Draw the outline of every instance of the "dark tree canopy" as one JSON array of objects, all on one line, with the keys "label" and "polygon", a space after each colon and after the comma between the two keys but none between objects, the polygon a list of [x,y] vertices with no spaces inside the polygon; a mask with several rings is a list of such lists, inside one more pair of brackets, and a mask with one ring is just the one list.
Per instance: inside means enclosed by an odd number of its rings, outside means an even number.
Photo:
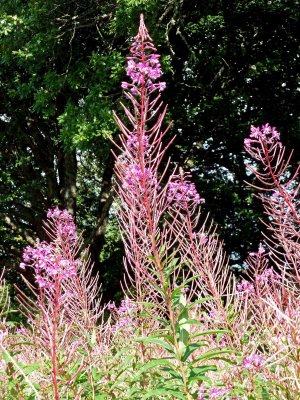
[{"label": "dark tree canopy", "polygon": [[257,245],[260,239],[257,218],[260,212],[259,205],[245,189],[243,182],[247,179],[244,161],[243,142],[251,124],[258,125],[268,122],[280,130],[285,144],[296,150],[295,163],[299,160],[300,137],[299,132],[299,45],[298,41],[299,9],[294,1],[274,2],[261,1],[201,2],[179,2],[180,9],[173,9],[175,24],[170,26],[168,34],[170,50],[172,54],[172,83],[169,87],[170,104],[176,133],[178,137],[178,159],[190,165],[207,201],[207,209],[219,224],[229,253],[235,252],[237,260],[242,260],[250,249]]},{"label": "dark tree canopy", "polygon": [[177,135],[176,146],[171,149],[173,160],[191,171],[200,192],[206,200],[205,208],[216,221],[233,264],[241,265],[248,251],[255,249],[260,239],[258,218],[262,211],[244,184],[246,176],[243,142],[251,124],[258,125],[267,122],[281,130],[283,143],[295,149],[294,164],[300,158],[299,111],[299,12],[298,1],[233,1],[161,0],[75,1],[59,2],[35,0],[31,2],[12,0],[0,4],[0,191],[0,230],[1,234],[0,263],[12,271],[18,265],[24,244],[33,242],[36,236],[43,238],[42,220],[48,208],[56,205],[66,208],[75,215],[80,228],[84,231],[85,245],[90,247],[93,260],[105,283],[105,289],[115,292],[120,273],[122,257],[112,205],[112,165],[109,137],[118,137],[111,110],[118,110],[121,96],[120,84],[124,75],[125,58],[141,12],[145,13],[145,20],[161,55],[167,86],[164,99],[169,105],[168,118],[174,121],[171,132]]}]

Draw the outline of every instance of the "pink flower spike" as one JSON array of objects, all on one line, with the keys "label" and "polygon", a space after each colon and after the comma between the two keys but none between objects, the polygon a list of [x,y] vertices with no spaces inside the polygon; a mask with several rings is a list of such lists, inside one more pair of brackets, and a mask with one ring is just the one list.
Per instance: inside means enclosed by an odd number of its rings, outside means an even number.
[{"label": "pink flower spike", "polygon": [[[51,233],[55,239],[55,241],[51,243],[41,242],[37,240],[35,245],[26,247],[23,254],[23,261],[20,265],[20,268],[24,269],[28,266],[34,269],[35,279],[40,288],[52,289],[56,280],[62,281],[77,276],[76,267],[79,261],[73,260],[70,253],[76,244],[77,238],[76,228],[73,219],[72,215],[65,210],[60,210],[56,208],[48,210],[47,214],[49,221],[47,228],[52,231]],[[61,252],[62,244],[64,248],[69,250],[64,256],[57,255],[57,251]]]},{"label": "pink flower spike", "polygon": [[194,183],[186,182],[179,179],[169,182],[168,193],[168,201],[176,203],[179,205],[184,205],[184,203],[202,204],[206,201],[202,198],[200,196],[196,190]]},{"label": "pink flower spike", "polygon": [[131,86],[130,92],[135,96],[140,95],[140,91],[142,87],[152,93],[155,91],[163,91],[167,84],[163,82],[157,84],[153,82],[161,77],[162,73],[161,66],[159,62],[160,55],[156,53],[156,51],[143,20],[143,16],[141,16],[139,31],[130,50],[131,56],[127,58],[128,61],[126,71],[127,75],[131,80],[131,84],[122,81],[122,88],[126,90]]},{"label": "pink flower spike", "polygon": [[269,144],[273,144],[277,142],[280,144],[280,135],[276,128],[272,127],[267,123],[260,128],[261,127],[255,127],[252,125],[250,129],[250,133],[249,138],[244,139],[244,144],[247,149],[252,148],[250,147],[254,146],[259,143],[259,139]]}]

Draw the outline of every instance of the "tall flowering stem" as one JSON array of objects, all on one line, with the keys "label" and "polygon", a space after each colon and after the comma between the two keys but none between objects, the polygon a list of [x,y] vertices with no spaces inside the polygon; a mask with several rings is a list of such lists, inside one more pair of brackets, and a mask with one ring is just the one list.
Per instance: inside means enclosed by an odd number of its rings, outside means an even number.
[{"label": "tall flowering stem", "polygon": [[[118,196],[120,200],[120,209],[119,218],[124,238],[128,276],[136,288],[138,301],[143,300],[146,292],[143,286],[149,279],[153,280],[153,274],[149,272],[152,267],[153,261],[160,281],[164,282],[161,250],[164,239],[160,235],[160,224],[164,213],[168,205],[166,193],[167,189],[162,189],[162,182],[165,176],[163,172],[159,177],[159,167],[162,159],[169,145],[163,147],[162,140],[169,128],[162,130],[162,125],[167,109],[162,103],[160,93],[165,87],[165,82],[157,82],[162,73],[158,55],[141,16],[139,31],[131,48],[126,71],[130,81],[121,83],[126,96],[132,105],[128,107],[123,106],[129,124],[129,128],[116,116],[116,120],[122,132],[120,138],[121,144],[120,148],[121,154],[117,159],[115,170],[118,178]],[[149,256],[153,256],[154,260],[150,260]]]},{"label": "tall flowering stem", "polygon": [[[192,282],[205,275],[205,267],[199,259],[200,270],[192,270],[193,257],[186,256],[189,251],[187,242],[191,238],[194,258],[199,257],[203,249],[196,249],[201,233],[208,240],[205,235],[205,226],[199,227],[199,207],[204,201],[198,193],[194,184],[189,181],[189,175],[176,169],[167,176],[168,161],[163,169],[162,160],[172,140],[166,146],[162,143],[168,128],[162,128],[167,109],[161,101],[161,91],[165,89],[165,83],[156,81],[162,74],[158,55],[141,16],[139,30],[130,51],[126,72],[131,81],[121,83],[130,106],[123,106],[127,119],[126,124],[116,116],[116,121],[121,131],[119,149],[121,153],[116,159],[115,171],[117,178],[117,197],[119,201],[118,216],[124,241],[126,256],[125,264],[126,268],[125,288],[133,300],[138,302],[140,309],[147,317],[145,324],[140,321],[142,335],[147,335],[147,327],[151,324],[153,329],[163,330],[168,338],[167,346],[171,348],[174,355],[175,365],[187,399],[192,399],[188,379],[190,364],[184,355],[190,343],[190,326],[184,322],[189,319],[186,292],[189,299],[196,298],[200,293],[198,285]],[[210,240],[207,248],[210,253],[209,259],[211,264],[218,258],[220,264],[223,259],[211,246]],[[147,314],[143,308],[146,301],[151,305],[151,313]],[[187,241],[183,238],[187,233]],[[145,352],[142,347],[143,357]]]},{"label": "tall flowering stem", "polygon": [[[20,266],[22,269],[31,268],[35,277],[37,289],[31,288],[36,297],[36,301],[29,298],[20,290],[19,298],[25,315],[35,334],[35,343],[45,357],[51,360],[52,369],[51,374],[54,399],[58,400],[70,391],[78,399],[79,393],[74,389],[73,384],[76,377],[83,368],[92,369],[93,358],[90,347],[84,343],[92,331],[101,335],[101,322],[98,330],[96,326],[101,320],[102,309],[96,299],[97,293],[97,279],[91,277],[89,261],[79,257],[81,241],[77,234],[73,218],[66,210],[61,211],[57,208],[47,212],[48,220],[44,227],[51,241],[47,242],[37,241],[35,245],[26,247],[23,254],[23,261]],[[67,373],[70,366],[79,362],[74,355],[75,350],[83,347],[89,358],[86,363],[74,368],[71,376]],[[93,387],[92,373],[91,382]]]},{"label": "tall flowering stem", "polygon": [[[245,141],[245,151],[256,161],[246,165],[256,178],[257,183],[249,185],[259,191],[258,196],[261,200],[268,219],[266,223],[267,230],[264,234],[267,250],[261,245],[258,252],[250,254],[248,264],[253,272],[255,279],[252,286],[257,294],[253,315],[261,315],[260,320],[256,322],[256,326],[269,326],[276,338],[277,353],[287,360],[285,367],[295,377],[287,387],[294,399],[299,397],[300,362],[299,341],[300,333],[298,320],[300,313],[299,305],[300,301],[299,285],[300,281],[300,265],[299,261],[300,249],[300,217],[299,208],[300,202],[299,191],[300,185],[299,181],[300,165],[293,172],[290,165],[292,153],[286,155],[286,150],[280,140],[280,135],[277,129],[267,124],[260,127],[251,127],[250,135]],[[269,261],[273,262],[279,272],[278,274],[269,266]],[[290,364],[288,359],[293,359],[296,364]],[[278,320],[278,325],[273,323]],[[283,380],[281,384],[286,385]]]},{"label": "tall flowering stem", "polygon": [[[73,258],[77,251],[77,237],[75,225],[72,216],[66,211],[56,210],[49,210],[47,216],[52,222],[52,226],[48,225],[48,229],[52,232],[55,242],[52,244],[37,241],[34,247],[28,246],[25,250],[23,256],[24,261],[21,265],[21,268],[31,267],[34,271],[35,278],[39,289],[38,302],[38,306],[42,313],[42,330],[44,338],[50,344],[45,347],[50,349],[50,353],[52,365],[52,377],[54,396],[55,400],[59,400],[58,371],[58,359],[57,355],[58,347],[58,332],[62,310],[62,301],[68,302],[67,293],[64,293],[62,286],[64,281],[74,278],[77,275],[76,268],[77,261]],[[28,315],[32,322],[36,317],[32,315]]]},{"label": "tall flowering stem", "polygon": [[[300,244],[300,218],[299,207],[300,203],[299,192],[300,183],[298,179],[300,170],[300,166],[293,172],[290,167],[290,163],[293,152],[287,155],[286,150],[280,140],[280,135],[276,128],[267,124],[260,127],[256,127],[252,126],[249,138],[245,139],[245,150],[257,163],[257,167],[251,163],[247,164],[248,169],[254,174],[257,179],[258,184],[249,184],[260,192],[258,196],[262,201],[266,214],[270,217],[267,225],[268,231],[266,235],[266,239],[272,251],[272,257],[279,266],[284,264],[286,271],[293,274],[300,284],[299,264]],[[275,247],[277,243],[281,243],[282,248]]]}]

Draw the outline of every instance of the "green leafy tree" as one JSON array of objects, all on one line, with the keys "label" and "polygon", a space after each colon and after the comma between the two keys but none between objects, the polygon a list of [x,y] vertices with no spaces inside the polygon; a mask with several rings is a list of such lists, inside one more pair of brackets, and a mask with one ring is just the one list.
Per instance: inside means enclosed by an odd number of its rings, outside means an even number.
[{"label": "green leafy tree", "polygon": [[[113,15],[110,2],[100,3],[92,0],[84,3],[73,1],[62,4],[41,1],[29,2],[15,1],[1,4],[0,9],[0,88],[2,101],[0,107],[1,157],[0,161],[1,167],[0,183],[2,195],[0,202],[1,216],[0,230],[4,239],[1,244],[0,255],[3,264],[14,267],[18,262],[24,241],[31,243],[36,234],[43,238],[41,222],[46,209],[57,204],[67,209],[77,217],[83,227],[87,227],[87,220],[91,221],[86,236],[86,245],[90,245],[94,262],[98,262],[112,199],[111,193],[112,159],[107,138],[114,134],[116,130],[111,117],[115,102],[120,93],[119,84],[123,61],[122,52],[122,39],[118,39],[113,26]],[[88,157],[90,168],[86,169],[84,160]],[[95,177],[88,178],[92,169]]]}]

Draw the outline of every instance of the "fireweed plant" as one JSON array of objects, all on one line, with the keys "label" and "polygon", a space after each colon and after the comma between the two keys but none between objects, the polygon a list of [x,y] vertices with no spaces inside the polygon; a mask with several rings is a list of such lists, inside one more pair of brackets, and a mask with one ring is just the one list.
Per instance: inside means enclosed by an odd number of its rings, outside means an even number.
[{"label": "fireweed plant", "polygon": [[176,168],[169,172],[171,163],[163,158],[172,141],[164,142],[168,129],[163,123],[167,111],[160,96],[167,84],[160,81],[162,73],[159,57],[141,17],[139,31],[133,42],[126,70],[128,81],[122,83],[127,104],[123,106],[126,120],[115,117],[121,132],[116,151],[116,199],[119,221],[125,248],[125,275],[123,281],[124,297],[120,304],[110,303],[105,306],[100,305],[97,277],[92,277],[88,254],[80,252],[81,242],[72,217],[68,212],[57,208],[48,211],[45,227],[50,239],[25,248],[21,268],[30,269],[35,278],[35,286],[28,284],[31,296],[19,291],[20,309],[27,321],[24,325],[16,326],[8,321],[9,304],[5,282],[0,280],[0,399],[129,399],[245,399],[300,399],[300,301],[299,175],[299,168],[293,172],[290,167],[291,156],[282,145],[279,132],[267,124],[261,127],[251,127],[250,135],[244,143],[250,178],[255,177],[253,187],[262,202],[266,216],[264,236],[258,249],[248,255],[246,279],[235,280],[228,266],[228,260],[214,228],[200,212],[204,199],[198,192],[188,173]]}]

